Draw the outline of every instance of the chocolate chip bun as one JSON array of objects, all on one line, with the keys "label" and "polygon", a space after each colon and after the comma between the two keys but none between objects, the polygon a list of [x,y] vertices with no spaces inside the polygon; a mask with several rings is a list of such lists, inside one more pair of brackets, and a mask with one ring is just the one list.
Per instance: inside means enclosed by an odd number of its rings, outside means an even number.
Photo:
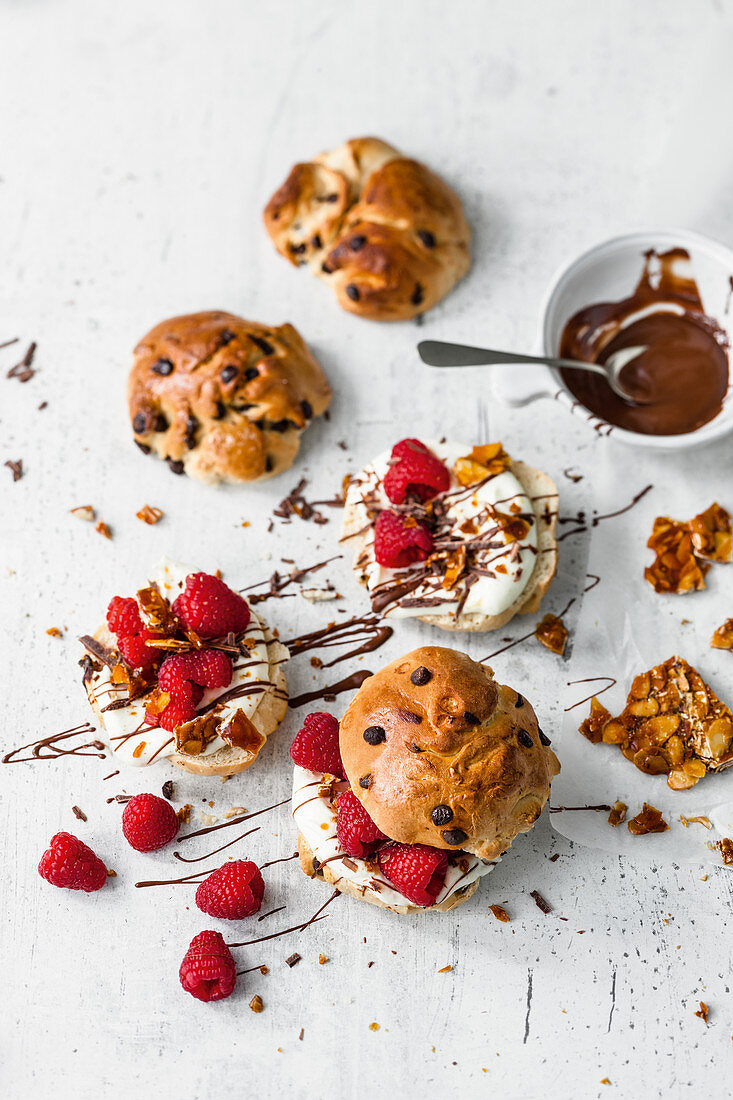
[{"label": "chocolate chip bun", "polygon": [[390,839],[409,844],[421,843],[444,849],[462,849],[486,860],[497,859],[519,833],[528,832],[539,817],[548,798],[552,779],[561,768],[528,700],[514,690],[495,681],[491,669],[477,663],[465,654],[444,647],[426,646],[397,659],[362,684],[340,724],[340,748],[345,771],[353,791],[375,823]]},{"label": "chocolate chip bun", "polygon": [[209,311],[172,318],[154,327],[136,347],[128,387],[128,404],[136,444],[146,453],[153,452],[167,461],[173,473],[186,474],[209,483],[254,481],[277,475],[291,466],[299,449],[300,435],[314,417],[324,412],[331,401],[331,388],[320,366],[294,327],[288,324],[272,327],[250,322],[225,312]]},{"label": "chocolate chip bun", "polygon": [[296,266],[307,264],[315,274],[330,284],[342,308],[363,318],[380,321],[403,321],[429,310],[446,295],[470,267],[470,231],[458,196],[423,164],[403,156],[399,151],[379,139],[367,137],[350,141],[305,163],[296,164],[285,182],[270,199],[264,212],[264,224],[278,251]]}]

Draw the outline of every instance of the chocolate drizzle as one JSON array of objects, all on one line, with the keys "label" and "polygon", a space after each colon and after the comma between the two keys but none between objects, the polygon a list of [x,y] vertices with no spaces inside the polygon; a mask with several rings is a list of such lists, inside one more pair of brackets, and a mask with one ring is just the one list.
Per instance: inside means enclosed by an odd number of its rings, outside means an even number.
[{"label": "chocolate drizzle", "polygon": [[590,683],[594,681],[608,680],[607,684],[599,690],[594,692],[570,706],[563,708],[567,712],[585,703],[609,690],[616,685],[617,679],[610,676],[600,676],[596,677],[590,677],[567,682],[567,686],[582,683]]},{"label": "chocolate drizzle", "polygon": [[321,663],[318,667],[329,668],[342,661],[380,648],[393,635],[393,629],[389,626],[381,624],[377,616],[363,616],[349,619],[339,623],[330,623],[326,627],[300,636],[284,643],[289,650],[292,657],[314,649],[335,647],[357,642],[356,646],[327,663]]},{"label": "chocolate drizzle", "polygon": [[[88,722],[83,724],[45,737],[12,750],[3,756],[1,762],[7,764],[45,760],[51,760],[69,756],[106,758],[104,742],[96,739],[69,747],[60,743],[73,738],[85,737],[96,731]],[[31,755],[23,756],[17,755],[29,750]],[[85,749],[97,750],[86,753]]]},{"label": "chocolate drizzle", "polygon": [[617,517],[629,511],[634,507],[655,487],[651,483],[634,496],[628,504],[611,513],[601,514],[594,513],[589,520],[584,511],[580,511],[574,516],[567,516],[559,517],[558,522],[562,524],[575,523],[576,527],[565,532],[557,538],[558,543],[578,533],[584,533],[590,529],[594,529],[603,521]]},{"label": "chocolate drizzle", "polygon": [[253,589],[258,588],[265,584],[269,586],[268,591],[247,595],[248,602],[254,605],[272,598],[282,598],[284,590],[293,584],[300,584],[308,574],[319,571],[328,564],[343,557],[340,553],[311,566],[295,569],[284,575],[275,570],[268,581],[255,584],[240,591],[247,594]]},{"label": "chocolate drizzle", "polygon": [[182,856],[176,850],[173,854],[175,859],[185,863],[194,863],[203,861],[212,857],[222,851],[237,843],[246,837],[258,831],[259,831],[260,825],[240,835],[233,840],[226,843],[210,852],[198,857],[188,858]]},{"label": "chocolate drizzle", "polygon": [[290,698],[288,704],[290,708],[295,708],[318,700],[331,701],[339,694],[359,688],[363,682],[373,674],[370,670],[360,670],[333,684],[327,685],[309,692]]}]

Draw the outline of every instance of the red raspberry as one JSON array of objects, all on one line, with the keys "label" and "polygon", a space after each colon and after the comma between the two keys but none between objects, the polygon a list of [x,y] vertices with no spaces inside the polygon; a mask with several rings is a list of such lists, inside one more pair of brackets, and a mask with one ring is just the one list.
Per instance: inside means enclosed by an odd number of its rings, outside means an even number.
[{"label": "red raspberry", "polygon": [[387,839],[374,822],[352,791],[348,790],[339,796],[336,803],[337,831],[338,840],[345,851],[350,855],[363,858],[370,856],[377,841]]},{"label": "red raspberry", "polygon": [[294,739],[290,749],[290,756],[296,764],[311,771],[328,773],[341,778],[346,778],[339,748],[339,723],[332,715],[322,712],[313,712],[305,718],[303,726]]},{"label": "red raspberry", "polygon": [[161,651],[155,647],[146,644],[147,640],[157,636],[143,626],[140,633],[118,638],[118,648],[126,663],[133,669],[145,670],[150,669],[161,655]]},{"label": "red raspberry", "polygon": [[380,565],[392,568],[404,568],[418,561],[425,561],[431,553],[434,545],[432,536],[426,524],[390,510],[384,510],[378,514],[375,526],[374,547],[376,560]]},{"label": "red raspberry", "polygon": [[205,930],[193,938],[183,959],[179,971],[179,976],[182,987],[194,997],[205,1002],[224,999],[231,995],[236,985],[236,964],[221,934],[211,930]]},{"label": "red raspberry", "polygon": [[130,846],[141,852],[148,852],[156,850],[164,846],[174,839],[179,830],[179,820],[170,803],[160,797],[147,793],[134,796],[125,806],[122,816],[122,831]]},{"label": "red raspberry", "polygon": [[447,855],[445,851],[421,844],[409,845],[396,843],[381,849],[378,857],[380,869],[385,876],[408,900],[421,907],[432,906],[443,885],[447,868]]},{"label": "red raspberry", "polygon": [[143,628],[137,601],[133,598],[115,597],[110,601],[107,612],[107,624],[110,631],[119,637],[124,637],[139,633]]},{"label": "red raspberry", "polygon": [[239,633],[246,629],[250,620],[250,609],[246,601],[231,589],[218,577],[200,572],[187,576],[185,590],[177,597],[172,606],[174,612],[185,626],[194,631],[202,638],[212,638],[232,632]]},{"label": "red raspberry", "polygon": [[68,832],[59,832],[52,837],[49,847],[42,856],[38,866],[39,874],[51,884],[58,887],[89,892],[93,892],[102,888],[107,880],[107,871],[105,866],[92,849]]},{"label": "red raspberry", "polygon": [[450,474],[446,466],[422,443],[416,439],[406,439],[396,443],[392,450],[391,457],[398,460],[390,468],[384,478],[383,484],[386,495],[392,503],[403,504],[409,495],[424,502],[442,492],[447,491],[450,486]]},{"label": "red raspberry", "polygon": [[239,920],[258,912],[261,908],[265,885],[257,864],[250,861],[237,860],[225,864],[210,875],[197,887],[195,898],[198,908],[213,917],[230,920]]},{"label": "red raspberry", "polygon": [[151,726],[158,726],[171,732],[175,732],[178,727],[193,720],[196,716],[196,704],[191,700],[174,698],[159,715],[149,715],[146,711],[146,722]]},{"label": "red raspberry", "polygon": [[184,700],[192,697],[192,690],[195,685],[210,688],[227,687],[232,680],[232,662],[226,654],[217,650],[173,654],[167,658],[160,667],[158,682],[160,689],[170,694],[176,699]]}]

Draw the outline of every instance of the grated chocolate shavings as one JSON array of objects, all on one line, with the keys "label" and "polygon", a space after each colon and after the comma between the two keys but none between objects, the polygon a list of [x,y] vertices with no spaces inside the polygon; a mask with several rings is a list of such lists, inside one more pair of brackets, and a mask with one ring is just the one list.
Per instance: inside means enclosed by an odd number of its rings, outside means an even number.
[{"label": "grated chocolate shavings", "polygon": [[86,815],[78,806],[74,805],[72,807],[72,811],[77,819],[86,822],[88,817]]},{"label": "grated chocolate shavings", "polygon": [[21,459],[17,460],[9,460],[4,463],[5,466],[11,470],[13,478],[13,482],[19,481],[23,475],[23,463]]},{"label": "grated chocolate shavings", "polygon": [[552,907],[537,890],[532,890],[530,894],[539,909],[545,914],[552,912]]},{"label": "grated chocolate shavings", "polygon": [[37,347],[36,342],[31,342],[26,351],[22,359],[9,370],[6,375],[7,379],[16,378],[19,382],[24,383],[30,380],[35,375],[36,371],[32,366],[33,361]]},{"label": "grated chocolate shavings", "polygon": [[285,960],[288,967],[293,968],[302,958],[300,954],[295,952]]}]

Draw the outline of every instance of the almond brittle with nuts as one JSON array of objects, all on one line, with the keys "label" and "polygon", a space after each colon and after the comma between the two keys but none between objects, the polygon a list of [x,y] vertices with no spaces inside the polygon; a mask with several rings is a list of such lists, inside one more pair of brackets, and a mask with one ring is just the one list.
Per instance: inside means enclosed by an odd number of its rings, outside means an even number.
[{"label": "almond brittle with nuts", "polygon": [[733,561],[733,531],[730,514],[716,502],[688,522],[680,522],[665,516],[656,517],[647,546],[655,551],[656,557],[652,565],[645,569],[644,576],[657,593],[669,593],[680,594],[705,588],[704,577],[713,562],[723,563]]},{"label": "almond brittle with nuts", "polygon": [[665,774],[670,789],[681,790],[694,786],[708,771],[719,771],[733,765],[733,713],[705,683],[699,673],[683,659],[676,656],[635,678],[624,711],[615,719],[594,697],[588,718],[580,725],[580,732],[594,743],[618,744],[625,757],[647,775]]}]

